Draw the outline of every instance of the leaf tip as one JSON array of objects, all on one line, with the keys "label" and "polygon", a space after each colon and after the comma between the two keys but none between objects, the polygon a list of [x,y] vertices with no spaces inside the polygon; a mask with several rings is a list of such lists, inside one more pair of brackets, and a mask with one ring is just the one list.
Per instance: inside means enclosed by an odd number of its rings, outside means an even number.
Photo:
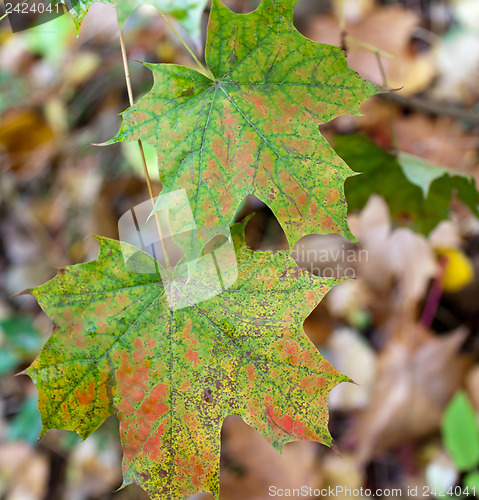
[{"label": "leaf tip", "polygon": [[115,490],[112,492],[116,493],[122,490],[131,483],[128,482],[124,479],[123,478],[122,484]]},{"label": "leaf tip", "polygon": [[41,440],[50,429],[50,428],[43,424],[42,427],[40,434],[37,440],[37,442]]},{"label": "leaf tip", "polygon": [[11,298],[18,297],[24,295],[34,295],[35,288],[29,288],[11,295]]},{"label": "leaf tip", "polygon": [[343,458],[340,451],[339,447],[334,440],[334,439],[331,438],[331,443],[330,447],[334,454],[340,458]]}]

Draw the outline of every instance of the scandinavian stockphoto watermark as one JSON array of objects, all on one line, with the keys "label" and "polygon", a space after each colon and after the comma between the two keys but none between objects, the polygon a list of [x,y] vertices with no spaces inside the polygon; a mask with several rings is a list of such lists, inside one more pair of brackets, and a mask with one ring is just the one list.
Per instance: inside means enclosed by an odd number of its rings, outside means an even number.
[{"label": "scandinavian stockphoto watermark", "polygon": [[[365,263],[369,261],[368,251],[364,249],[360,249],[343,244],[339,244],[333,247],[322,248],[319,243],[315,248],[304,248],[297,246],[289,252],[289,256],[296,262],[298,266],[308,271],[316,276],[326,278],[357,278],[357,272],[358,264]],[[261,252],[261,259],[264,267],[261,272],[262,279],[273,279],[281,277],[282,273],[280,266],[275,266],[274,263],[282,261],[283,257],[282,252]],[[242,250],[246,253],[246,248]]]},{"label": "scandinavian stockphoto watermark", "polygon": [[3,12],[0,12],[0,16],[6,14],[12,30],[14,33],[27,30],[39,25],[47,23],[59,17],[76,6],[79,0],[3,0]]},{"label": "scandinavian stockphoto watermark", "polygon": [[[190,306],[215,296],[232,286],[237,279],[239,265],[249,266],[240,274],[251,273],[251,260],[258,259],[258,266],[254,266],[257,278],[263,281],[283,279],[285,272],[285,252],[253,252],[243,246],[235,250],[231,233],[228,227],[218,226],[197,227],[185,188],[165,194],[162,194],[153,200],[147,200],[123,214],[118,223],[122,253],[126,268],[135,273],[157,274],[161,277],[170,308],[174,310]],[[301,267],[318,276],[326,278],[355,277],[357,263],[368,260],[367,251],[348,247],[341,243],[333,247],[323,248],[319,247],[306,249],[296,248],[287,254]]]},{"label": "scandinavian stockphoto watermark", "polygon": [[124,262],[127,269],[135,273],[160,274],[170,308],[176,310],[195,304],[217,295],[233,285],[238,275],[237,262],[231,234],[228,228],[217,226],[197,228],[185,189],[181,189],[170,193],[160,195],[152,201],[148,200],[136,206],[124,214],[119,220],[118,226]]}]

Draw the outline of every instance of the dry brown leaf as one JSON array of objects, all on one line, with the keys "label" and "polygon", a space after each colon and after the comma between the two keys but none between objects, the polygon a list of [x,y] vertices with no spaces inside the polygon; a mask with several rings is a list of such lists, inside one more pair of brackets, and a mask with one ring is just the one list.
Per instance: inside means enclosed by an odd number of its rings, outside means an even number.
[{"label": "dry brown leaf", "polygon": [[[348,453],[341,453],[341,456],[333,454],[328,454],[325,456],[321,466],[324,477],[321,487],[326,488],[332,487],[335,491],[337,487],[349,488],[351,490],[364,487],[365,477],[364,472],[353,455]],[[340,490],[334,497],[342,500],[351,497]]]},{"label": "dry brown leaf", "polygon": [[222,454],[222,465],[220,479],[221,499],[226,500],[265,500],[272,497],[269,493],[269,487],[273,486],[277,488],[300,488],[304,486],[317,488],[320,483],[320,474],[316,457],[318,444],[311,442],[297,442],[289,443],[284,446],[282,455],[278,452],[258,433],[245,423],[237,416],[231,416],[226,418],[223,425]]},{"label": "dry brown leaf", "polygon": [[413,309],[416,304],[424,297],[430,280],[436,275],[437,269],[437,265],[434,253],[428,240],[421,235],[417,234],[406,228],[399,228],[392,232],[389,242],[390,246],[390,252],[389,256],[391,267],[395,276],[399,280],[397,291],[397,300],[405,310]]},{"label": "dry brown leaf", "polygon": [[356,384],[347,383],[339,384],[330,392],[329,405],[330,410],[343,411],[348,411],[362,409],[368,404],[371,390],[376,376],[376,362],[377,356],[366,340],[355,330],[344,327],[334,331],[325,347],[328,353],[328,358],[337,369],[352,379]]},{"label": "dry brown leaf", "polygon": [[357,247],[343,236],[338,234],[324,235],[315,234],[303,237],[295,246],[293,253],[293,257],[299,266],[318,276],[329,277],[339,277],[344,276],[353,277],[353,274],[348,274],[352,265],[356,260],[355,251]]},{"label": "dry brown leaf", "polygon": [[[393,55],[394,59],[382,57],[382,62],[387,78],[387,87],[392,88],[403,88],[402,93],[413,94],[424,90],[430,83],[435,75],[434,58],[430,52],[415,54],[409,48],[411,36],[419,21],[413,13],[399,5],[394,5],[387,7],[377,8],[355,24],[347,24],[346,29],[347,34],[356,39],[374,46]],[[357,45],[350,42],[348,48],[348,64],[365,78],[380,85],[384,84],[380,69],[374,52],[362,49]],[[337,45],[341,45],[341,31],[338,20],[331,16],[318,16],[311,21],[306,35],[315,41]]]},{"label": "dry brown leaf", "polygon": [[438,430],[444,409],[456,389],[460,386],[466,368],[466,359],[457,353],[467,334],[462,329],[439,339],[417,324],[405,322],[394,333],[394,337],[379,355],[376,381],[371,394],[371,404],[360,416],[354,434],[357,441],[357,452],[359,461],[364,464],[379,452],[396,446],[407,441],[419,438]]},{"label": "dry brown leaf", "polygon": [[121,482],[120,450],[117,444],[111,440],[105,443],[100,444],[98,439],[95,434],[84,441],[78,444],[74,449],[69,458],[66,474],[66,490],[65,497],[71,500],[87,500],[93,496],[102,493],[107,493],[113,490],[116,485]]},{"label": "dry brown leaf", "polygon": [[469,135],[461,128],[460,124],[450,118],[444,117],[433,119],[419,113],[401,118],[396,121],[396,127],[398,146],[400,150],[420,157],[434,164],[446,167],[469,174],[478,163],[476,150],[479,145],[479,140],[477,136]]},{"label": "dry brown leaf", "polygon": [[359,277],[373,289],[381,291],[387,291],[391,289],[393,281],[392,271],[387,258],[388,246],[391,231],[389,210],[385,201],[377,195],[373,195],[359,215],[353,214],[349,216],[348,221],[351,230],[358,240],[363,250],[367,251],[367,259],[359,268]]},{"label": "dry brown leaf", "polygon": [[328,340],[333,330],[335,320],[331,315],[325,301],[321,301],[320,303],[311,313],[306,319],[303,324],[304,331],[310,340],[317,346],[324,345]]},{"label": "dry brown leaf", "polygon": [[[424,237],[405,228],[396,229],[392,232],[388,206],[385,201],[377,195],[372,195],[360,215],[350,216],[349,222],[352,232],[358,239],[363,250],[367,251],[367,258],[358,260],[357,264],[358,276],[367,286],[374,293],[383,301],[391,300],[391,314],[402,312],[406,310],[413,311],[418,302],[423,298],[429,282],[436,274],[437,263],[430,244]],[[395,293],[391,296],[393,284],[396,288]]]},{"label": "dry brown leaf", "polygon": [[49,466],[47,457],[36,450],[26,443],[22,442],[13,442],[0,445],[0,496],[6,500],[42,500],[45,496],[48,482],[49,470]]},{"label": "dry brown leaf", "polygon": [[431,244],[434,249],[442,248],[446,247],[460,249],[462,245],[462,238],[458,226],[454,222],[450,221],[441,221],[436,227],[429,235],[429,240]]},{"label": "dry brown leaf", "polygon": [[466,378],[466,387],[469,397],[473,404],[477,412],[479,412],[479,364],[475,364],[469,371]]},{"label": "dry brown leaf", "polygon": [[28,179],[36,175],[46,167],[52,151],[54,133],[43,118],[35,112],[30,110],[12,110],[2,114],[0,125],[0,163],[3,167],[12,169],[24,179]]}]

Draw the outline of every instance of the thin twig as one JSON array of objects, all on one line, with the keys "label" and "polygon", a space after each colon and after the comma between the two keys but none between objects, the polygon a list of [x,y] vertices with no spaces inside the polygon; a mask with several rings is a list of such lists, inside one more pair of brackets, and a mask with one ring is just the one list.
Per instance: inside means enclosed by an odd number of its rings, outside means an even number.
[{"label": "thin twig", "polygon": [[395,93],[390,93],[389,96],[392,101],[401,106],[406,108],[410,108],[439,116],[447,116],[453,118],[462,120],[472,125],[479,125],[479,112],[433,101],[424,99],[419,97],[407,96]]},{"label": "thin twig", "polygon": [[[117,13],[118,26],[122,58],[126,83],[130,106],[134,106],[134,101],[132,89],[125,42],[118,15]],[[138,145],[145,177],[153,209],[155,205],[154,202],[154,195],[151,181],[141,140],[138,138]],[[170,262],[162,228],[158,213],[155,213],[155,218],[164,256],[167,269],[170,270]]]},{"label": "thin twig", "polygon": [[341,31],[344,31],[346,27],[346,18],[344,4],[344,0],[339,0],[339,24]]},{"label": "thin twig", "polygon": [[355,45],[360,48],[369,51],[376,53],[376,52],[388,58],[393,59],[396,57],[394,55],[375,46],[367,42],[358,39],[348,34],[345,34],[344,37],[345,42],[348,43],[350,49],[352,49],[350,45]]},{"label": "thin twig", "polygon": [[[132,90],[131,81],[128,63],[126,51],[126,47],[123,34],[120,23],[118,18],[118,24],[120,43],[122,58],[127,89],[130,107],[134,105],[134,100]],[[146,178],[149,178],[148,174]],[[148,184],[150,184],[148,180]]]},{"label": "thin twig", "polygon": [[209,69],[203,65],[181,36],[174,27],[167,17],[162,11],[158,9],[161,15],[169,27],[188,52],[192,57],[200,68],[213,80],[217,80],[216,79]]},{"label": "thin twig", "polygon": [[[398,154],[399,150],[396,129],[394,116],[394,112],[391,99],[390,98],[390,92],[386,93],[386,98],[388,103],[388,107],[390,127],[392,142],[393,144],[394,154]],[[381,59],[381,54],[376,49],[375,54],[377,61],[381,74],[383,81],[383,85],[387,90],[388,85],[386,73],[383,65]]]},{"label": "thin twig", "polygon": [[[383,56],[390,58],[394,58],[394,55],[380,49],[369,43],[359,40],[349,35],[345,32],[343,32],[342,41],[342,45],[346,48],[352,42],[362,49],[370,51],[374,53],[379,67],[383,82],[383,86],[387,91],[388,87],[387,77],[381,58]],[[396,130],[393,110],[392,101],[390,97],[391,92],[387,92],[386,97],[388,104],[389,120],[394,153],[397,154],[399,150]]]}]

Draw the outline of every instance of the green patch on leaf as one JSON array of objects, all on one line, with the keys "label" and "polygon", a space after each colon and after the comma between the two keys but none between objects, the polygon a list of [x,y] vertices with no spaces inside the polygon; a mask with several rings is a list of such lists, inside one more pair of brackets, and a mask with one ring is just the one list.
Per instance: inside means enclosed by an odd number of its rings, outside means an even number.
[{"label": "green patch on leaf", "polygon": [[213,79],[192,69],[176,65],[148,65],[154,76],[154,85],[151,91],[135,105],[123,113],[123,125],[113,141],[130,141],[140,139],[154,144],[158,154],[161,179],[166,192],[186,188],[197,225],[229,225],[234,219],[237,209],[246,196],[254,194],[270,207],[282,226],[291,245],[303,236],[312,233],[340,233],[352,239],[346,220],[347,209],[343,191],[344,181],[352,172],[318,132],[318,126],[344,114],[358,115],[361,101],[379,92],[375,86],[366,82],[348,67],[343,52],[337,47],[316,43],[303,37],[294,27],[292,21],[293,0],[263,0],[259,8],[249,14],[235,14],[218,1],[214,1],[209,23],[205,59]]},{"label": "green patch on leaf", "polygon": [[445,168],[435,166],[419,158],[402,153],[397,158],[377,145],[363,134],[354,134],[334,137],[335,150],[350,166],[353,170],[362,174],[347,179],[345,186],[346,197],[350,211],[363,209],[372,193],[380,194],[387,202],[393,218],[400,224],[406,224],[426,235],[441,221],[449,218],[451,197],[455,191],[459,199],[470,208],[475,215],[479,217],[479,195],[473,178]]},{"label": "green patch on leaf", "polygon": [[[298,268],[287,253],[261,253],[249,251],[243,244],[243,224],[232,229],[239,277],[232,287],[209,299],[178,310],[171,310],[159,274],[135,273],[126,267],[124,259],[125,243],[98,237],[101,253],[96,261],[65,268],[52,280],[30,291],[55,324],[54,332],[38,358],[27,371],[39,389],[39,406],[43,423],[43,433],[52,428],[75,430],[85,439],[113,412],[119,417],[123,451],[124,483],[138,482],[154,499],[167,498],[185,499],[196,492],[209,491],[217,496],[221,429],[224,418],[231,414],[239,415],[278,448],[291,440],[314,440],[330,445],[327,404],[329,389],[348,378],[338,372],[320,355],[304,333],[302,323],[321,299],[339,280],[328,278],[317,278]],[[145,264],[153,257],[140,253]],[[178,285],[177,293],[185,291]]]}]

